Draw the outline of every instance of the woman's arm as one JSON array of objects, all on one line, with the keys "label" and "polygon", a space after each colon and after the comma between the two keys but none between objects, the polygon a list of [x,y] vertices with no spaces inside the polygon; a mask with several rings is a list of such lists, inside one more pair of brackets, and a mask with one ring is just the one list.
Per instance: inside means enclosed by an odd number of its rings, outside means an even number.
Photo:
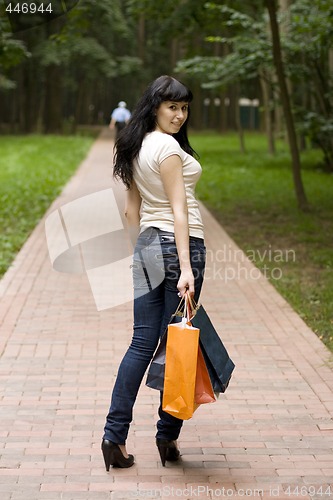
[{"label": "woman's arm", "polygon": [[125,216],[127,220],[128,229],[133,246],[135,245],[139,233],[140,219],[140,209],[142,200],[138,189],[134,181],[132,181],[131,188],[126,192],[125,211]]},{"label": "woman's arm", "polygon": [[165,191],[169,199],[174,216],[174,230],[177,249],[179,258],[181,274],[177,286],[182,297],[187,289],[192,296],[194,293],[194,278],[191,266],[190,257],[189,242],[188,212],[181,158],[177,155],[172,155],[164,160],[160,165],[160,169],[161,177]]}]

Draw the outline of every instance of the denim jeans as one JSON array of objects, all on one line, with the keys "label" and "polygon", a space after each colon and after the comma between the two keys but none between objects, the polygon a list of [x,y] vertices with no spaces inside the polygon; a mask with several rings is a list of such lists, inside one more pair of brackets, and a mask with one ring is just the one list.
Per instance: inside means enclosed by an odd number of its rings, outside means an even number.
[{"label": "denim jeans", "polygon": [[[129,427],[132,420],[132,412],[139,388],[147,368],[152,358],[157,345],[180,301],[177,285],[180,274],[180,268],[174,234],[151,227],[141,233],[135,246],[133,264],[134,304],[134,329],[131,343],[120,364],[112,395],[110,409],[106,419],[104,438],[118,444],[124,444],[127,438]],[[195,300],[198,301],[203,281],[206,251],[203,239],[190,237],[190,247],[191,265],[195,280]],[[156,438],[174,440],[178,438],[183,421],[174,417],[163,411],[160,404]]]}]

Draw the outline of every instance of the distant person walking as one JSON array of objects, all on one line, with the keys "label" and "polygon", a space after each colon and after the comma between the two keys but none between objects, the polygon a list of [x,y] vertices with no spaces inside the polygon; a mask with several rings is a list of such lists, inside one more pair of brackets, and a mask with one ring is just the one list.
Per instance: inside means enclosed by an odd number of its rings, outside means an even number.
[{"label": "distant person walking", "polygon": [[122,101],[118,102],[118,107],[114,109],[111,115],[111,119],[110,124],[109,126],[111,130],[116,130],[115,139],[116,140],[117,140],[119,132],[123,129],[129,120],[131,116],[131,112],[127,109],[127,105],[126,102]]}]

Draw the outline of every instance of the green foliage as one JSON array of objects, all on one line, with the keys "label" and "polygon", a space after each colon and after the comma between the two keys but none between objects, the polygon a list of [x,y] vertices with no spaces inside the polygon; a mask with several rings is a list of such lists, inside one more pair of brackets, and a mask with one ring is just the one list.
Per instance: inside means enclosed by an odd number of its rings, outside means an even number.
[{"label": "green foliage", "polygon": [[97,78],[103,76],[107,78],[112,78],[120,74],[122,75],[137,69],[140,63],[138,59],[127,54],[122,57],[119,53],[118,40],[129,40],[131,35],[125,16],[121,9],[121,2],[113,0],[106,0],[97,4],[94,0],[81,0],[75,9],[70,11],[61,29],[40,42],[34,50],[34,55],[42,66],[61,65],[68,69],[79,68],[79,73],[85,73],[85,78],[92,81]]},{"label": "green foliage", "polygon": [[321,148],[324,154],[324,166],[330,170],[333,168],[333,153],[332,148],[333,126],[333,117],[326,118],[322,115],[314,112],[306,112],[305,109],[302,115],[303,120],[299,124],[299,130],[303,132],[305,136],[309,138],[314,145]]},{"label": "green foliage", "polygon": [[[170,42],[175,36],[178,39],[187,39],[199,26],[202,30],[208,21],[205,6],[206,0],[184,0],[180,2],[179,0],[164,0],[162,9],[160,3],[155,0],[128,0],[128,12],[138,18],[143,15],[148,22],[149,29],[154,27],[155,38],[163,42]],[[158,19],[158,27],[155,21]]]},{"label": "green foliage", "polygon": [[14,137],[0,137],[0,277],[4,273],[29,234],[43,215],[50,204],[57,196],[66,182],[73,173],[86,154],[92,142],[92,138],[74,137],[40,136]]},{"label": "green foliage", "polygon": [[314,61],[318,59],[318,55],[325,54],[329,48],[333,46],[333,23],[332,19],[333,13],[333,6],[331,0],[317,0],[313,1],[307,0],[298,0],[290,6],[290,14],[287,21],[289,34],[286,40],[289,49],[292,53],[301,55],[305,54]]},{"label": "green foliage", "polygon": [[[65,14],[57,17],[49,22],[39,23],[36,16],[34,27],[17,33],[31,55],[30,61],[22,61],[15,73],[11,71],[11,82],[17,81],[17,91],[11,91],[9,102],[0,110],[0,123],[4,123],[4,128],[10,127],[26,132],[40,131],[57,132],[61,129],[62,115],[65,121],[71,120],[74,126],[79,123],[89,124],[94,120],[100,121],[104,110],[108,114],[113,103],[107,102],[113,98],[115,81],[119,85],[122,79],[128,75],[136,76],[142,67],[142,61],[137,55],[135,26],[132,18],[128,16],[125,0],[105,0],[101,3],[94,0],[80,0],[75,7]],[[61,4],[57,4],[61,13]],[[20,103],[20,106],[15,105],[15,101]],[[6,81],[7,88],[11,83]],[[4,79],[0,77],[4,86]]]},{"label": "green foliage", "polygon": [[208,88],[220,87],[239,80],[243,81],[255,78],[262,67],[272,66],[271,48],[262,11],[260,10],[255,14],[249,14],[236,10],[225,5],[218,5],[214,3],[207,3],[206,8],[218,15],[217,16],[222,28],[229,36],[207,36],[206,41],[213,43],[220,43],[226,45],[227,49],[223,57],[199,56],[179,61],[175,70],[202,77],[203,87]]},{"label": "green foliage", "polygon": [[155,0],[128,0],[128,12],[138,23],[141,19],[144,23],[146,43],[144,49],[145,72],[149,80],[161,74],[166,73],[173,72],[172,61],[172,55],[176,46],[181,48],[181,52],[187,57],[190,57],[198,52],[198,45],[204,50],[209,45],[202,42],[207,29],[211,24],[211,20],[208,12],[205,6],[206,0],[164,0],[162,9],[160,3]]},{"label": "green foliage", "polygon": [[[333,88],[332,68],[329,64],[329,52],[333,46],[333,4],[327,0],[295,0],[288,11],[280,14],[279,20],[286,72],[291,83],[293,107],[299,131],[313,143],[321,148],[324,154],[324,160],[328,168],[333,170],[332,116]],[[260,8],[254,10],[246,3],[233,2],[233,8],[223,4],[206,3],[206,8],[215,14],[221,28],[212,27],[213,31],[205,39],[212,44],[221,44],[224,48],[222,57],[199,55],[178,62],[176,69],[199,79],[205,88],[224,87],[230,83],[251,81],[259,76],[269,82],[274,91],[275,99],[279,97],[274,78],[272,59],[272,47],[265,12]],[[215,33],[222,31],[223,37]]]},{"label": "green foliage", "polygon": [[[64,110],[66,120],[70,117],[88,124],[94,115],[86,111],[90,105],[95,106],[97,120],[97,109],[108,111],[125,93],[128,104],[133,106],[147,82],[163,73],[173,73],[176,62],[181,59],[177,66],[183,80],[188,74],[196,92],[201,82],[208,88],[221,88],[232,104],[235,97],[232,86],[236,82],[247,97],[258,98],[258,76],[272,84],[273,67],[267,20],[262,0],[247,2],[240,0],[218,0],[208,3],[204,0],[164,0],[163,5],[155,0],[80,0],[72,10],[51,22],[15,35],[16,41],[9,33],[8,25],[4,30],[5,18],[0,20],[0,86],[10,88],[17,82],[18,88],[9,93],[10,101],[3,109],[0,121],[8,124],[9,119],[23,130],[41,129],[44,119],[48,131],[56,110]],[[299,124],[304,121],[306,112],[310,111],[328,120],[332,113],[332,76],[329,70],[327,53],[332,46],[332,3],[328,0],[295,0],[286,15],[281,17],[284,54],[293,95],[294,107]],[[203,111],[197,107],[193,116],[197,127],[202,121]],[[29,60],[21,58],[23,47],[33,55]],[[18,113],[16,104],[23,94],[23,109]],[[318,127],[302,127],[309,136]],[[199,91],[200,99],[217,92]],[[329,144],[326,134],[324,141],[311,137],[315,142]],[[328,128],[325,123],[319,132],[323,136]],[[273,97],[271,84],[269,99],[278,98],[277,91]],[[19,65],[12,71],[8,64]],[[232,127],[234,119],[227,117]],[[38,121],[34,119],[39,109]],[[324,157],[330,159],[330,151]]]},{"label": "green foliage", "polygon": [[21,62],[24,57],[28,57],[30,55],[26,49],[22,41],[13,39],[10,30],[9,24],[5,17],[1,17],[1,11],[0,13],[0,89],[10,89],[15,87],[15,83],[12,79],[8,78],[8,70],[12,67],[17,66]]},{"label": "green foliage", "polygon": [[[247,155],[239,154],[238,139],[234,134],[221,135],[211,134],[191,135],[191,144],[199,152],[203,173],[197,188],[198,197],[208,206],[231,236],[247,255],[255,256],[254,261],[272,283],[332,351],[333,349],[333,209],[333,176],[324,172],[320,168],[322,153],[318,150],[305,151],[302,156],[304,184],[313,208],[307,213],[302,213],[297,209],[289,166],[290,162],[287,145],[278,140],[276,157],[272,157],[266,151],[265,136],[247,133]],[[277,262],[269,256],[281,251],[284,256],[290,257]],[[283,275],[276,271],[277,267]]]},{"label": "green foliage", "polygon": [[[328,168],[333,172],[333,152],[332,129],[333,123],[332,119],[333,111],[332,107],[333,97],[333,69],[329,63],[329,53],[333,48],[333,7],[332,2],[325,0],[299,0],[292,4],[287,22],[287,32],[284,42],[286,49],[288,65],[288,70],[290,77],[295,84],[295,100],[298,105],[297,112],[299,127],[310,140],[321,148],[324,153],[324,160]],[[313,103],[310,109],[309,111],[309,103]],[[304,95],[307,96],[304,104]]]}]

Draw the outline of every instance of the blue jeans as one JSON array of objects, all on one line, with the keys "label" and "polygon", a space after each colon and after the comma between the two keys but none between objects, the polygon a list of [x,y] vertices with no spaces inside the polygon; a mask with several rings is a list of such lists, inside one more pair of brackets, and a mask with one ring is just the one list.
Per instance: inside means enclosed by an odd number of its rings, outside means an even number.
[{"label": "blue jeans", "polygon": [[[135,247],[133,263],[134,307],[134,330],[131,343],[120,364],[112,395],[110,409],[106,419],[104,438],[118,444],[124,444],[127,438],[129,427],[132,420],[132,411],[142,379],[156,349],[157,345],[180,301],[177,286],[180,274],[180,268],[174,234],[151,227],[140,234]],[[203,239],[190,237],[190,245],[191,265],[195,280],[195,300],[198,301],[203,281],[206,252]],[[163,411],[160,404],[156,438],[174,440],[178,438],[183,421],[174,417]]]}]

